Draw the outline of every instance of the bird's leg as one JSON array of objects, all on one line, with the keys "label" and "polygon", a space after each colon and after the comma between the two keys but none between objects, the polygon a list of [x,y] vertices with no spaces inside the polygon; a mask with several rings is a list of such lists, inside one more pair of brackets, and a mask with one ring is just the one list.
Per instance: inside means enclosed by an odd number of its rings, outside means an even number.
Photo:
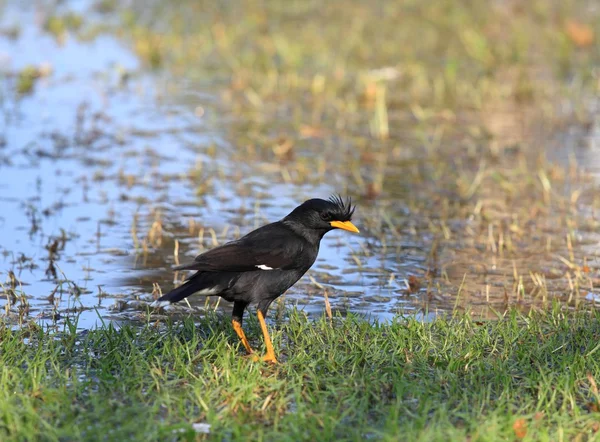
[{"label": "bird's leg", "polygon": [[235,301],[233,306],[232,317],[232,325],[234,330],[240,339],[249,355],[254,353],[246,337],[242,327],[242,322],[245,309],[247,306],[249,304],[241,301]]},{"label": "bird's leg", "polygon": [[263,313],[260,309],[257,312],[257,314],[263,334],[266,348],[267,352],[265,356],[263,356],[262,360],[268,362],[277,363],[277,361],[270,337],[267,328]]},{"label": "bird's leg", "polygon": [[236,319],[232,319],[232,322],[233,328],[240,339],[246,350],[247,350],[248,354],[252,354],[253,352],[243,330],[241,322]]}]

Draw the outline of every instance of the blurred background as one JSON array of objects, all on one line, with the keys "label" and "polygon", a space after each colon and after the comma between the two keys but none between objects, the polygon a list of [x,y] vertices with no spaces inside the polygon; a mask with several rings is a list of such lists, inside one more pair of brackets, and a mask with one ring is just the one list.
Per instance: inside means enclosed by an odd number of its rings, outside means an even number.
[{"label": "blurred background", "polygon": [[[187,276],[171,272],[172,265],[283,216],[305,199],[338,193],[354,198],[360,237],[336,232],[327,236],[315,267],[278,302],[276,317],[295,304],[311,315],[323,315],[327,301],[337,313],[353,312],[378,321],[406,313],[426,318],[457,309],[490,318],[510,307],[545,308],[554,298],[571,307],[597,302],[599,224],[597,216],[600,139],[600,4],[594,0],[480,1],[258,1],[243,2],[74,0],[25,2],[5,0],[0,2],[0,300],[3,317],[18,324],[31,320],[53,327],[67,317],[77,317],[81,328],[107,321],[146,320],[148,302]],[[191,301],[194,313],[231,307],[200,297]],[[191,308],[184,304],[173,309],[186,315]]]}]

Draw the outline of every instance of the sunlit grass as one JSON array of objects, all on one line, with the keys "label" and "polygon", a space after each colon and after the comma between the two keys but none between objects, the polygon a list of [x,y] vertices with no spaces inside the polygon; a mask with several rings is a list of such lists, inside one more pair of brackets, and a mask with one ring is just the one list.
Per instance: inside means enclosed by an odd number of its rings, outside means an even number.
[{"label": "sunlit grass", "polygon": [[[158,175],[162,181],[181,179],[193,189],[201,213],[201,198],[226,186],[230,193],[247,198],[254,212],[223,232],[194,219],[182,226],[176,206],[156,204],[151,188],[129,225],[131,247],[144,264],[154,256],[157,268],[232,238],[265,216],[258,207],[273,194],[256,195],[242,172],[231,172],[228,166],[254,164],[252,171],[270,182],[329,187],[357,197],[365,248],[350,253],[346,272],[362,273],[370,257],[379,255],[384,279],[398,277],[413,252],[419,259],[407,291],[389,291],[396,297],[446,309],[469,309],[470,304],[510,312],[495,322],[477,322],[466,315],[425,324],[413,319],[378,325],[355,318],[311,321],[293,312],[272,333],[282,364],[271,368],[242,358],[228,320],[211,314],[195,323],[190,319],[165,326],[152,317],[147,323],[78,333],[70,321],[62,334],[29,326],[28,295],[13,276],[0,290],[18,313],[19,330],[0,329],[0,440],[157,440],[207,438],[218,440],[398,440],[447,440],[582,439],[598,437],[599,313],[550,308],[554,296],[581,309],[585,293],[595,294],[597,266],[587,247],[578,247],[585,233],[597,231],[597,222],[584,205],[598,206],[598,197],[582,172],[548,162],[544,154],[554,131],[591,122],[587,100],[598,95],[598,11],[593,2],[487,2],[439,0],[432,2],[245,2],[234,7],[208,2],[132,2],[130,7],[100,0],[96,9],[120,18],[97,26],[126,42],[146,68],[171,74],[179,86],[212,93],[219,106],[198,102],[194,114],[203,120],[199,131],[215,131],[226,143],[194,146],[207,162],[226,154],[228,167],[208,167],[203,161],[181,165],[181,176]],[[45,30],[60,41],[72,34],[93,35],[82,17],[50,14]],[[38,68],[15,73],[15,89],[23,95],[34,93]],[[144,170],[135,168],[118,174],[125,194],[144,183]],[[261,346],[257,324],[251,319],[246,325],[255,346]],[[192,423],[210,423],[210,436],[195,435]],[[529,308],[532,304],[550,311],[523,315],[510,308]],[[149,143],[166,144],[148,128]],[[155,295],[169,288],[154,281]],[[143,304],[136,300],[138,318]]]},{"label": "sunlit grass", "polygon": [[391,107],[416,104],[438,108],[479,106],[495,95],[512,96],[522,102],[554,94],[562,79],[572,76],[593,85],[592,65],[598,60],[596,11],[591,2],[575,1],[557,4],[551,2],[503,3],[439,0],[434,2],[306,2],[247,2],[234,8],[202,2],[181,2],[176,9],[163,2],[134,2],[132,8],[122,12],[128,25],[122,32],[133,39],[136,53],[152,67],[163,66],[178,75],[200,79],[210,72],[245,95],[249,105],[263,107],[278,95],[302,91],[330,101],[336,98],[342,102],[368,94],[376,81],[384,81],[394,85],[389,94]]},{"label": "sunlit grass", "polygon": [[[3,440],[121,440],[194,439],[193,423],[210,423],[210,440],[365,440],[391,440],[401,433],[406,440],[515,440],[525,436],[528,440],[590,438],[599,430],[598,397],[600,321],[599,312],[566,313],[556,306],[547,313],[518,314],[514,311],[493,322],[476,322],[466,315],[427,323],[399,318],[389,324],[372,324],[355,317],[310,321],[295,311],[272,332],[282,362],[274,367],[243,358],[228,321],[211,314],[195,323],[190,319],[162,326],[150,322],[144,326],[109,327],[78,334],[74,325],[67,324],[63,333],[49,334],[34,326],[14,331],[3,327],[0,332],[0,434]],[[260,345],[256,320],[245,324],[254,343]]]}]

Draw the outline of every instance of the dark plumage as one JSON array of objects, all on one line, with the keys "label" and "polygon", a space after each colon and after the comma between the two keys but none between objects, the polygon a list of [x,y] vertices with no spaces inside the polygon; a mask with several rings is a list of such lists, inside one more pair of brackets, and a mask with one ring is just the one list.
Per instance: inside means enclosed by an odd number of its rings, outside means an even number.
[{"label": "dark plumage", "polygon": [[241,328],[244,311],[249,304],[254,303],[258,305],[257,315],[264,335],[267,353],[263,360],[276,362],[275,356],[264,320],[271,303],[299,280],[315,261],[318,254],[320,241],[326,233],[336,228],[357,232],[359,231],[350,221],[354,211],[350,201],[344,202],[340,196],[332,196],[329,200],[313,199],[306,201],[281,220],[261,227],[236,240],[217,247],[197,256],[193,262],[176,267],[177,270],[193,270],[197,271],[185,283],[155,301],[151,306],[162,306],[177,302],[195,293],[206,295],[217,295],[233,303],[232,322],[234,328],[249,354],[253,352]]}]

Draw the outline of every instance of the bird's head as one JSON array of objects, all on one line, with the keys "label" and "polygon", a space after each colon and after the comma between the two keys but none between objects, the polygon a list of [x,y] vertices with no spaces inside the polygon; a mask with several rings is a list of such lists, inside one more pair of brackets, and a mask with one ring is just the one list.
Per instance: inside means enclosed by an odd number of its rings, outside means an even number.
[{"label": "bird's head", "polygon": [[284,220],[318,232],[321,237],[327,232],[335,228],[357,233],[360,231],[352,224],[351,219],[355,209],[352,205],[350,200],[344,201],[339,195],[331,196],[328,200],[318,199],[311,199],[304,202],[290,213]]}]

